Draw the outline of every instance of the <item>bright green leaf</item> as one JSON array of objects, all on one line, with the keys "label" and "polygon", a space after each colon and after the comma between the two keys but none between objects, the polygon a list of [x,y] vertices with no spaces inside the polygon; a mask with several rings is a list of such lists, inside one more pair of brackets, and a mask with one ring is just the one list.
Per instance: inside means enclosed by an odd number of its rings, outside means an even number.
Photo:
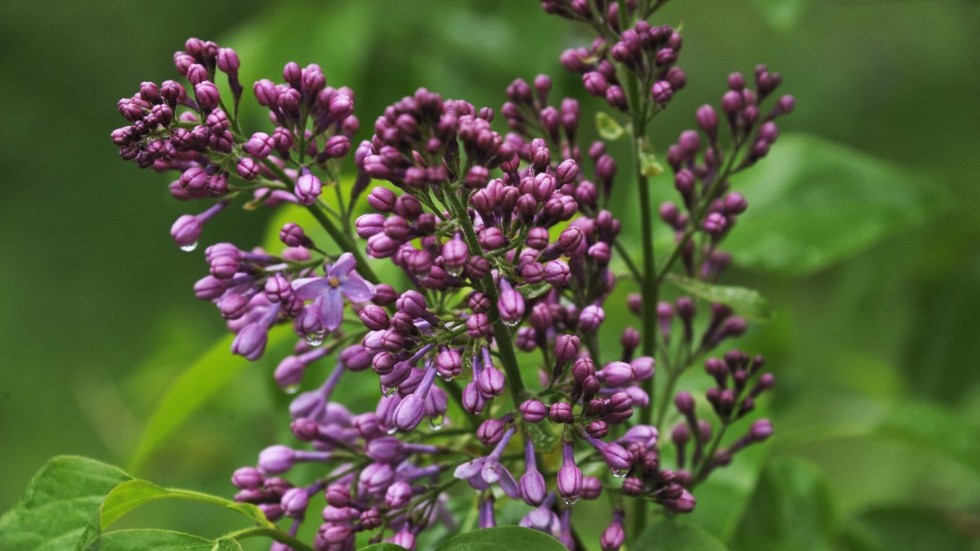
[{"label": "bright green leaf", "polygon": [[143,480],[130,480],[115,487],[106,497],[99,509],[100,517],[100,526],[103,530],[128,512],[146,503],[163,499],[180,499],[216,505],[234,510],[247,517],[257,525],[270,528],[274,527],[260,510],[253,505],[237,502],[220,497],[193,491],[178,489],[167,489]]},{"label": "bright green leaf", "polygon": [[975,548],[971,546],[971,538],[962,524],[958,525],[953,518],[936,511],[920,507],[899,506],[874,509],[864,512],[849,526],[847,536],[850,541],[844,548],[865,549],[879,551],[909,551],[923,549],[941,549],[945,551],[968,551]]},{"label": "bright green leaf", "polygon": [[438,548],[438,551],[503,551],[522,550],[545,551],[564,551],[565,547],[554,538],[541,532],[522,527],[507,526],[472,531],[453,538]]},{"label": "bright green leaf", "polygon": [[751,321],[762,322],[772,321],[773,315],[767,300],[755,290],[740,287],[715,285],[684,277],[670,275],[667,280],[686,292],[706,301],[721,303],[732,308],[735,313]]},{"label": "bright green leaf", "polygon": [[358,551],[405,551],[405,548],[391,543],[379,543],[360,548]]},{"label": "bright green leaf", "polygon": [[774,146],[771,154],[758,165],[733,178],[733,189],[744,194],[750,206],[725,242],[737,263],[752,268],[786,274],[802,274],[819,270],[858,253],[891,236],[918,226],[945,205],[946,195],[938,187],[925,185],[907,171],[865,154],[815,137],[802,135],[784,135]]},{"label": "bright green leaf", "polygon": [[235,540],[227,540],[215,541],[184,533],[169,530],[147,529],[129,529],[110,532],[99,537],[86,546],[85,551],[141,551],[145,550],[166,551],[234,551],[242,548]]},{"label": "bright green leaf", "polygon": [[809,0],[755,0],[755,1],[768,23],[775,29],[779,31],[787,31],[793,28],[801,17],[809,4]]},{"label": "bright green leaf", "polygon": [[613,141],[617,140],[624,135],[625,129],[613,118],[604,112],[600,111],[596,113],[596,125],[598,133],[604,140]]},{"label": "bright green leaf", "polygon": [[86,458],[71,456],[62,456],[51,459],[35,476],[29,484],[24,497],[17,506],[0,517],[0,549],[7,551],[31,550],[40,551],[59,551],[73,548],[89,524],[104,497],[118,484],[131,479],[129,475],[117,468]]},{"label": "bright green leaf", "polygon": [[837,519],[829,487],[817,468],[799,459],[783,459],[770,462],[763,472],[756,490],[731,545],[732,549],[811,550],[831,549],[836,538]]},{"label": "bright green leaf", "polygon": [[671,520],[659,520],[651,524],[637,540],[633,547],[638,550],[651,551],[726,551],[725,545],[716,538],[695,525],[673,519]]},{"label": "bright green leaf", "polygon": [[[228,335],[213,346],[176,379],[157,404],[146,425],[130,462],[129,470],[136,471],[166,439],[179,429],[194,413],[252,363],[242,357],[231,354],[230,348],[235,335]],[[272,329],[269,334],[268,349],[273,349],[292,335],[290,327],[283,326]]]}]

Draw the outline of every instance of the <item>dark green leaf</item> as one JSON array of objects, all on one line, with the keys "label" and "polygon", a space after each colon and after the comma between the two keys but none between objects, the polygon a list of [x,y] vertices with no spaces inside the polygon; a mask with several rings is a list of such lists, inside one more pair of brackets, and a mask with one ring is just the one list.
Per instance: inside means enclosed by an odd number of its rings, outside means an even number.
[{"label": "dark green leaf", "polygon": [[730,307],[739,315],[751,321],[762,322],[771,321],[773,315],[767,300],[755,290],[739,287],[714,285],[685,277],[670,275],[668,280],[686,292],[707,301],[721,303]]},{"label": "dark green leaf", "polygon": [[536,531],[526,528],[510,526],[477,530],[457,536],[438,548],[438,551],[503,551],[522,550],[545,551],[565,551],[564,547],[554,538],[541,532]]},{"label": "dark green leaf", "polygon": [[634,548],[639,550],[650,551],[723,551],[727,549],[723,543],[697,526],[676,519],[666,520],[660,519],[649,526],[635,543]]},{"label": "dark green leaf", "polygon": [[968,551],[973,548],[969,537],[957,523],[940,512],[919,507],[900,506],[870,510],[862,513],[850,526],[846,535],[845,548],[873,551],[909,551],[925,549],[941,549],[945,551]]},{"label": "dark green leaf", "polygon": [[358,551],[405,551],[405,548],[391,543],[380,543],[371,545],[358,549]]},{"label": "dark green leaf", "polygon": [[161,499],[180,499],[216,505],[234,510],[245,516],[258,525],[270,528],[274,527],[260,510],[253,505],[237,502],[220,497],[193,491],[178,489],[167,489],[143,480],[130,480],[115,487],[106,497],[99,509],[100,517],[100,528],[104,529],[130,511],[144,504]]},{"label": "dark green leaf", "polygon": [[784,550],[831,549],[836,538],[837,522],[832,497],[828,486],[820,472],[810,464],[798,459],[784,459],[770,462],[763,472],[754,495],[731,544],[731,548],[750,550],[761,549]]},{"label": "dark green leaf", "polygon": [[613,118],[604,112],[600,111],[596,113],[596,127],[599,134],[604,140],[613,141],[617,140],[624,135],[625,129]]},{"label": "dark green leaf", "polygon": [[[235,335],[228,335],[210,348],[207,352],[176,379],[157,404],[146,425],[130,462],[130,470],[136,471],[164,441],[185,423],[194,413],[252,363],[242,357],[231,354],[230,348]],[[289,327],[281,326],[270,331],[267,348],[272,349],[292,335]]]},{"label": "dark green leaf", "polygon": [[814,137],[802,135],[785,135],[774,145],[772,153],[757,166],[734,178],[733,188],[747,197],[750,207],[724,244],[733,252],[735,262],[749,267],[787,274],[800,274],[816,271],[855,254],[894,234],[914,228],[940,209],[947,197],[934,186],[927,187],[907,171],[857,151]]},{"label": "dark green leaf", "polygon": [[211,540],[188,534],[174,531],[153,529],[133,529],[115,531],[104,534],[86,546],[85,551],[141,551],[145,550],[166,551],[237,551],[242,549],[239,543],[231,539]]},{"label": "dark green leaf", "polygon": [[25,496],[19,504],[0,518],[0,549],[7,551],[31,550],[42,551],[59,551],[73,548],[94,516],[102,500],[116,485],[131,479],[129,475],[117,468],[86,458],[70,456],[61,456],[53,459],[37,473],[28,486]]}]

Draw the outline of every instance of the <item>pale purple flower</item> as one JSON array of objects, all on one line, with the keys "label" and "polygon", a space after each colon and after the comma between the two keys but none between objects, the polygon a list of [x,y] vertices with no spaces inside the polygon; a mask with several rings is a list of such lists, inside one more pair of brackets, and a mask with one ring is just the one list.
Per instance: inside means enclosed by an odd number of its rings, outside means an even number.
[{"label": "pale purple flower", "polygon": [[303,300],[315,299],[320,298],[319,313],[321,323],[327,331],[333,331],[339,327],[343,317],[343,300],[345,296],[352,302],[362,303],[371,300],[376,291],[375,286],[361,277],[355,270],[356,260],[352,253],[343,253],[333,265],[328,263],[325,267],[326,276],[318,278],[301,278],[293,281],[293,287],[298,297]]},{"label": "pale purple flower", "polygon": [[482,490],[488,489],[492,484],[497,483],[506,495],[519,500],[521,493],[517,481],[507,468],[500,463],[500,459],[508,443],[517,429],[511,426],[501,440],[489,455],[469,461],[458,466],[454,473],[454,477],[461,480],[467,480],[473,489]]}]

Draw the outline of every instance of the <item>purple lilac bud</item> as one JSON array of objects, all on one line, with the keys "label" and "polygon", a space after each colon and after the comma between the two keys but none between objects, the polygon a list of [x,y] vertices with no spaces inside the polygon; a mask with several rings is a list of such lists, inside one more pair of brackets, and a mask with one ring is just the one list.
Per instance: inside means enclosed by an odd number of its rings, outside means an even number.
[{"label": "purple lilac bud", "polygon": [[571,505],[577,502],[581,496],[583,483],[583,476],[581,471],[575,463],[573,446],[569,441],[563,444],[563,463],[558,473],[557,480],[558,491],[563,501],[566,505]]},{"label": "purple lilac bud", "polygon": [[520,489],[522,498],[528,505],[537,506],[541,505],[545,498],[547,492],[546,485],[543,475],[537,469],[534,444],[529,438],[525,443],[525,459],[526,469],[520,480]]},{"label": "purple lilac bud", "polygon": [[613,516],[612,523],[606,528],[602,534],[600,542],[602,551],[617,551],[621,548],[625,541],[625,533],[622,522],[623,520],[623,515],[622,511],[616,511]]},{"label": "purple lilac bud", "polygon": [[299,177],[296,181],[294,192],[301,203],[305,205],[310,205],[314,204],[321,193],[322,187],[322,182],[318,177],[314,175],[307,169],[303,168]]},{"label": "purple lilac bud", "polygon": [[531,399],[524,402],[519,406],[524,420],[530,423],[539,423],[547,417],[549,412],[548,408],[541,402],[537,400]]}]

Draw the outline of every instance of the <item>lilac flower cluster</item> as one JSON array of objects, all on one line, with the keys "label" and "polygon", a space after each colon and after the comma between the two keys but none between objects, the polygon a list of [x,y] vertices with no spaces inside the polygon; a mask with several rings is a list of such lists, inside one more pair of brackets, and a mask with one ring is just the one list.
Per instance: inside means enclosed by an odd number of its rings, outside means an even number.
[{"label": "lilac flower cluster", "polygon": [[[685,131],[666,154],[682,204],[661,204],[660,217],[675,232],[676,246],[658,268],[652,261],[652,214],[643,219],[644,264],[640,267],[618,241],[623,225],[607,207],[620,169],[602,140],[580,147],[580,103],[571,97],[548,103],[553,81],[545,75],[511,82],[501,111],[509,133],[494,130],[495,111],[421,89],[387,107],[374,123],[373,135],[353,149],[357,180],[341,192],[339,172],[359,126],[351,89],[329,87],[320,66],[286,63],[281,84],[259,79],[251,90],[268,115],[273,130],[244,133],[236,116],[243,91],[235,51],[192,38],[173,60],[187,82],[144,83],[135,97],[120,100],[119,109],[130,124],[111,133],[121,155],[142,167],[181,172],[169,188],[175,198],[210,200],[207,210],[178,218],[171,231],[178,246],[193,250],[207,221],[240,200],[246,208],[288,206],[310,212],[333,243],[317,243],[295,222],[281,227],[279,252],[218,242],[204,250],[210,273],[194,285],[196,297],[213,302],[235,335],[231,351],[253,361],[264,355],[273,326],[291,324],[298,342],[274,370],[275,381],[288,392],[298,391],[310,366],[333,358],[335,367],[323,385],[295,396],[290,407],[295,445],[274,445],[260,452],[257,465],[235,471],[236,500],[257,505],[271,521],[289,520],[288,534],[295,537],[313,506],[322,513],[313,548],[340,551],[384,539],[414,550],[417,536],[434,523],[456,526],[446,499],[465,499],[461,481],[473,488],[480,527],[494,527],[500,498],[522,501],[529,508],[520,525],[553,535],[570,549],[577,547],[572,518],[574,503],[609,492],[614,510],[600,543],[603,550],[619,549],[627,540],[627,509],[641,528],[650,502],[673,514],[694,510],[696,487],[743,448],[769,438],[773,426],[762,418],[737,440],[722,442],[728,428],[752,412],[760,395],[775,384],[760,358],[733,351],[704,362],[716,385],[704,395],[718,424],[697,417],[693,395],[675,390],[682,373],[748,327],[745,320],[725,304],[711,304],[702,323],[694,296],[660,300],[660,286],[678,261],[688,277],[713,283],[732,259],[717,247],[749,206],[743,196],[729,189],[729,176],[763,159],[778,136],[776,119],[794,108],[786,95],[764,116],[759,108],[781,83],[779,75],[757,67],[754,90],[736,73],[721,101],[730,135],[722,140],[717,112],[708,105],[697,110],[698,131]],[[569,49],[560,58],[566,68],[581,75],[585,90],[631,119],[642,208],[648,210],[647,175],[640,163],[646,125],[687,82],[676,62],[683,42],[678,30],[645,21],[663,1],[543,0],[544,10],[588,24],[598,35],[589,48]],[[627,300],[640,325],[624,329],[617,352],[600,349],[607,299],[622,279],[643,289]],[[372,370],[380,393],[375,410],[355,414],[333,399],[343,374]],[[403,282],[380,282],[362,252],[372,259],[387,259],[404,274]],[[671,434],[676,469],[663,466],[661,429],[677,419]],[[323,465],[313,482],[294,483],[294,467],[302,462]],[[228,110],[214,81],[224,72],[233,102]],[[628,276],[613,271],[614,254],[622,256]],[[362,197],[371,210],[354,218],[356,202]],[[322,195],[332,185],[338,198],[329,205]]]}]

